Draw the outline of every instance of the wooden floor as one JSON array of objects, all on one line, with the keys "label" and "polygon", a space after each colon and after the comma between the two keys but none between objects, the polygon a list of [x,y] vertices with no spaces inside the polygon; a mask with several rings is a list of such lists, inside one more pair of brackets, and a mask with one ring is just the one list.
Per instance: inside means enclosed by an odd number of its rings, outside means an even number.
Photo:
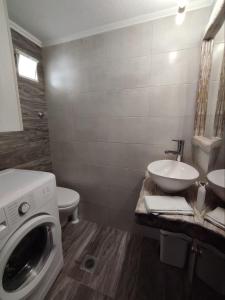
[{"label": "wooden floor", "polygon": [[[78,225],[68,225],[63,233],[63,247],[65,264],[63,269],[47,296],[45,300],[109,300],[111,299],[122,300],[184,300],[188,299],[195,300],[221,300],[225,298],[216,294],[199,280],[195,281],[194,288],[191,289],[188,282],[187,275],[185,271],[161,263],[159,259],[159,242],[154,240],[109,227],[101,227],[93,223],[85,221],[81,221]],[[82,270],[82,263],[88,254],[96,258],[96,266],[93,273]]]}]

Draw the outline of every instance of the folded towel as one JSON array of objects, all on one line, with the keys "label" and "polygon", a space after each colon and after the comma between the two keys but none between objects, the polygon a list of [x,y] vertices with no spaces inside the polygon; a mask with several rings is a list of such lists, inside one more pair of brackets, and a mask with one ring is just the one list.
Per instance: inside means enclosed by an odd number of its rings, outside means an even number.
[{"label": "folded towel", "polygon": [[145,196],[144,199],[146,209],[148,213],[159,214],[173,214],[190,215],[194,215],[193,210],[191,206],[187,203],[184,197],[174,196]]},{"label": "folded towel", "polygon": [[204,217],[204,219],[223,229],[225,229],[225,209],[221,207],[218,207],[212,211],[208,212]]}]

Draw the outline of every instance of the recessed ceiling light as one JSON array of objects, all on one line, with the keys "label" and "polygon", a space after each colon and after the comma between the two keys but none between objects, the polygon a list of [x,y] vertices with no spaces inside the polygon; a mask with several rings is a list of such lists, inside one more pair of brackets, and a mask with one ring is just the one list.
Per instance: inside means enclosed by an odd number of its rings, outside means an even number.
[{"label": "recessed ceiling light", "polygon": [[178,6],[178,11],[176,17],[176,23],[177,25],[181,25],[184,21],[185,17],[185,14],[186,6],[188,2],[187,0],[179,0],[178,2],[177,0]]}]

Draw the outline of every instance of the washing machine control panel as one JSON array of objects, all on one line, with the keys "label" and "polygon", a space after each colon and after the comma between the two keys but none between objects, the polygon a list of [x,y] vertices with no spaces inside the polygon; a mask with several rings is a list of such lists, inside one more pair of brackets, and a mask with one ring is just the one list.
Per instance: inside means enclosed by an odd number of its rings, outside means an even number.
[{"label": "washing machine control panel", "polygon": [[34,210],[35,208],[34,194],[31,192],[19,198],[13,202],[8,205],[5,209],[7,217],[8,220],[10,225],[14,226],[15,224],[19,224],[24,217],[29,217]]},{"label": "washing machine control panel", "polygon": [[30,204],[27,202],[22,202],[19,206],[18,210],[19,214],[20,215],[24,215],[28,212],[30,208]]}]

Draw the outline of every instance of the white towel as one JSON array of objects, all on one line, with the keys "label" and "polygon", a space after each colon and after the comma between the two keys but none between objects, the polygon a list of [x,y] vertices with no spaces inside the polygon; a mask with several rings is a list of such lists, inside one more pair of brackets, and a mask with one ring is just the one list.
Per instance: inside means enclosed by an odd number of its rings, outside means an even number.
[{"label": "white towel", "polygon": [[159,214],[173,214],[190,215],[194,215],[193,210],[191,206],[187,203],[184,197],[174,196],[145,196],[144,199],[146,209],[148,213]]},{"label": "white towel", "polygon": [[225,209],[221,207],[218,207],[212,211],[209,212],[205,215],[204,219],[223,229],[225,229]]}]

